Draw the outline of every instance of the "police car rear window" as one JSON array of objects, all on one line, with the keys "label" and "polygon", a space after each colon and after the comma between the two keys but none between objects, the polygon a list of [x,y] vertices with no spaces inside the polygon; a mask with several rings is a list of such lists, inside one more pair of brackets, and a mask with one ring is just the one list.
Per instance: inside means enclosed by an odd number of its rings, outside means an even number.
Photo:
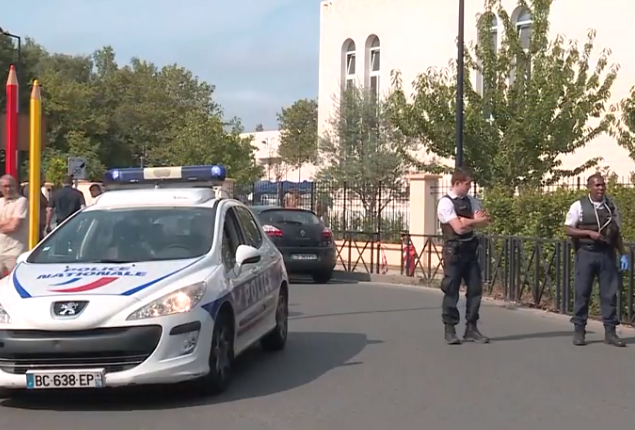
[{"label": "police car rear window", "polygon": [[94,210],[81,212],[50,234],[39,247],[34,250],[28,258],[28,262],[39,264],[55,263],[60,264],[92,262],[114,263],[156,261],[195,258],[208,253],[212,246],[214,227],[213,210],[209,208],[178,207],[178,208],[140,208],[109,210]]},{"label": "police car rear window", "polygon": [[312,212],[300,210],[288,210],[280,209],[278,210],[267,210],[260,213],[259,217],[262,224],[286,224],[319,225],[321,222],[319,218],[314,214]]}]

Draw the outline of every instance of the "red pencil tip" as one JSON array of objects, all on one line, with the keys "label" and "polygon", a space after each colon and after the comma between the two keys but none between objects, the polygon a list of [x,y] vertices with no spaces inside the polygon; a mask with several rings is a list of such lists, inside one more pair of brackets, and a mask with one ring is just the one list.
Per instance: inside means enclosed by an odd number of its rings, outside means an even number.
[{"label": "red pencil tip", "polygon": [[15,71],[15,68],[13,64],[11,65],[10,66],[10,71]]}]

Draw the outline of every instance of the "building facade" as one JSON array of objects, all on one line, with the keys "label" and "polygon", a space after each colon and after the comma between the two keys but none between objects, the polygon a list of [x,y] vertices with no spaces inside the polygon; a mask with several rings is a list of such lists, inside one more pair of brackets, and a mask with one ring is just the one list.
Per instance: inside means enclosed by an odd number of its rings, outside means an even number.
[{"label": "building facade", "polygon": [[[386,95],[391,87],[390,77],[391,71],[397,69],[401,71],[404,85],[412,82],[418,74],[431,67],[444,67],[457,56],[456,41],[458,22],[458,1],[442,0],[328,0],[321,2],[319,62],[319,130],[322,135],[334,110],[333,94],[338,94],[342,86],[352,83],[366,86],[381,95]],[[629,38],[623,30],[630,28],[630,20],[635,8],[635,3],[627,0],[612,0],[602,7],[594,0],[554,0],[550,17],[550,35],[560,34],[583,43],[590,28],[598,32],[591,66],[604,48],[612,50],[610,61],[621,65],[618,77],[612,88],[611,104],[618,102],[627,96],[635,82],[635,60]],[[563,157],[563,168],[573,168],[594,157],[603,157],[601,165],[606,166],[622,177],[629,177],[635,166],[627,151],[620,147],[611,136],[602,135],[573,154]],[[483,10],[483,0],[467,0],[465,12],[465,44],[476,41],[478,20]],[[521,41],[528,42],[532,22],[531,15],[517,7],[517,0],[503,0],[503,5],[510,14],[520,33]],[[492,36],[496,42],[501,38],[498,27],[493,25]],[[472,82],[479,86],[479,76],[472,76]]]},{"label": "building facade", "polygon": [[256,149],[255,157],[258,164],[264,167],[263,180],[274,181],[287,181],[300,182],[312,179],[316,169],[314,165],[304,165],[299,169],[284,164],[278,154],[278,147],[280,143],[280,131],[276,130],[246,133],[241,134],[241,137],[252,138],[252,144]]}]

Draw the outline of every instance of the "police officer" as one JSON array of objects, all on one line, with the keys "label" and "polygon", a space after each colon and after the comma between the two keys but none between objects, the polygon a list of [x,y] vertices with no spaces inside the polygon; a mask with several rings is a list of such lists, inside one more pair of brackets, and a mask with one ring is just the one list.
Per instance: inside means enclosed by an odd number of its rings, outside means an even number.
[{"label": "police officer", "polygon": [[624,271],[629,269],[629,260],[623,245],[620,229],[619,213],[614,203],[605,196],[606,184],[601,174],[597,173],[587,179],[589,194],[572,204],[565,220],[567,233],[573,240],[575,252],[575,267],[574,284],[575,290],[574,313],[571,321],[575,326],[573,340],[574,345],[586,345],[585,330],[591,293],[595,276],[599,282],[601,312],[605,330],[605,343],[622,348],[627,345],[616,335],[616,328],[619,324],[617,309],[617,298],[620,275],[617,268],[616,248],[620,253],[620,269]]},{"label": "police officer", "polygon": [[466,329],[462,341],[474,341],[482,343],[488,343],[489,339],[478,331],[477,324],[482,297],[482,282],[480,265],[477,258],[478,240],[474,232],[475,228],[485,226],[489,223],[489,216],[483,210],[479,201],[468,195],[472,182],[471,176],[465,171],[458,169],[451,176],[451,190],[439,200],[437,210],[438,218],[441,225],[444,243],[443,247],[444,277],[441,286],[444,296],[442,306],[442,319],[445,326],[445,342],[451,345],[461,344],[461,340],[457,337],[455,327],[459,322],[460,317],[457,306],[462,280],[466,285]]}]

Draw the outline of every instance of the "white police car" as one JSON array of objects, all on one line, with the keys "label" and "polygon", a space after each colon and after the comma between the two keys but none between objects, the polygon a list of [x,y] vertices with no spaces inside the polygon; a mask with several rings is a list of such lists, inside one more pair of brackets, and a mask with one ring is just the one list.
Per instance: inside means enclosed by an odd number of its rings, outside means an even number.
[{"label": "white police car", "polygon": [[267,350],[283,350],[287,337],[289,285],[282,257],[248,209],[239,201],[222,197],[222,184],[226,174],[223,166],[192,166],[184,167],[115,169],[108,171],[104,182],[107,191],[92,205],[65,221],[30,252],[20,256],[15,270],[0,282],[0,389],[92,388],[191,381],[206,393],[222,392],[229,384],[233,359],[257,341]]}]

